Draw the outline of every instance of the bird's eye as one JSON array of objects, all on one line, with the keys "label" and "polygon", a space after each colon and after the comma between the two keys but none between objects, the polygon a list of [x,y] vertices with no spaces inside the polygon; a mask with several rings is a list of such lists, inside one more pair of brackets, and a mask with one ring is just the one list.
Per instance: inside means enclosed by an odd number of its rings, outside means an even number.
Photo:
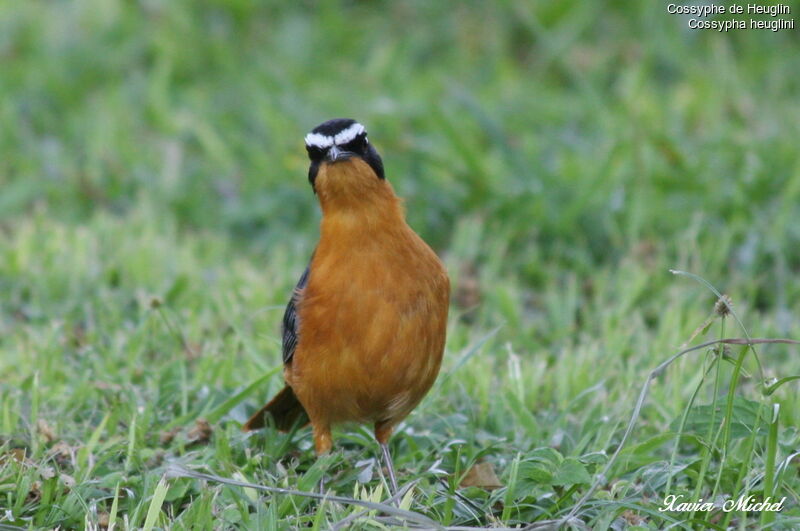
[{"label": "bird's eye", "polygon": [[348,143],[341,146],[343,150],[349,151],[355,153],[363,153],[367,144],[366,134],[360,134]]},{"label": "bird's eye", "polygon": [[325,153],[325,149],[321,148],[317,146],[310,145],[306,145],[306,149],[310,160],[321,160]]}]

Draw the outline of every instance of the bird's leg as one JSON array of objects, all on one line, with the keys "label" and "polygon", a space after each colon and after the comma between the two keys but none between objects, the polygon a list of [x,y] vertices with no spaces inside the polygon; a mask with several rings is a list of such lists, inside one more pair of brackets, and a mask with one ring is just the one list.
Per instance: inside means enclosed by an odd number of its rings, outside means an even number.
[{"label": "bird's leg", "polygon": [[[325,425],[313,424],[313,435],[317,457],[320,457],[330,452],[332,445],[332,439],[329,425]],[[323,473],[319,483],[320,494],[325,494],[325,474]]]},{"label": "bird's leg", "polygon": [[382,450],[383,456],[384,461],[388,471],[390,482],[392,493],[391,491],[392,496],[398,492],[398,486],[391,456],[391,454],[387,443],[380,444]]},{"label": "bird's leg", "polygon": [[388,441],[392,433],[394,425],[380,422],[375,424],[375,436],[381,447],[383,459],[389,475],[391,494],[393,495],[398,492],[398,486],[390,451],[388,445]]}]

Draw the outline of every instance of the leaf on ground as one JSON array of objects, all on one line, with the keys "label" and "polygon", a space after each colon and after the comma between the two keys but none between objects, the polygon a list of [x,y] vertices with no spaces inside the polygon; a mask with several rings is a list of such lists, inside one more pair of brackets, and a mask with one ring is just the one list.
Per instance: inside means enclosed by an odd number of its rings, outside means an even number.
[{"label": "leaf on ground", "polygon": [[493,465],[488,462],[481,462],[473,465],[460,482],[460,487],[476,487],[488,490],[495,490],[503,486],[496,474]]},{"label": "leaf on ground", "polygon": [[359,470],[357,477],[357,481],[363,484],[367,483],[371,481],[373,476],[373,470],[375,463],[375,459],[367,459],[356,462],[355,469]]},{"label": "leaf on ground", "polygon": [[198,418],[195,423],[195,425],[187,434],[187,439],[193,443],[207,443],[210,439],[213,433],[213,429],[207,420],[203,418]]},{"label": "leaf on ground", "polygon": [[19,463],[25,462],[26,458],[26,450],[23,448],[14,448],[1,455],[0,453],[0,465],[4,465],[8,460],[13,460]]},{"label": "leaf on ground", "polygon": [[551,448],[543,447],[533,451],[526,461],[520,463],[520,476],[540,484],[555,486],[569,486],[577,484],[591,484],[591,478],[586,468],[576,457],[564,457],[557,451]]},{"label": "leaf on ground", "polygon": [[633,511],[627,508],[621,515],[624,520],[630,525],[634,526],[638,526],[646,524],[647,520]]},{"label": "leaf on ground", "polygon": [[99,380],[94,382],[94,385],[97,389],[105,391],[121,391],[122,387],[118,384],[112,382],[102,381]]},{"label": "leaf on ground", "polygon": [[174,439],[181,429],[179,427],[175,427],[169,430],[162,431],[159,436],[159,441],[162,446],[166,446],[170,444]]},{"label": "leaf on ground", "polygon": [[64,486],[70,489],[74,487],[76,483],[75,479],[71,476],[63,473],[59,475],[59,479]]},{"label": "leaf on ground", "polygon": [[41,488],[42,486],[41,481],[36,480],[31,483],[30,488],[26,497],[26,503],[35,503],[41,500]]},{"label": "leaf on ground", "polygon": [[577,484],[591,484],[591,478],[584,465],[574,458],[568,457],[563,460],[556,471],[552,480],[551,484],[555,486],[569,486]]},{"label": "leaf on ground", "polygon": [[192,361],[197,359],[201,357],[202,355],[203,346],[202,343],[186,341],[183,347],[184,353],[187,360]]},{"label": "leaf on ground", "polygon": [[[702,405],[691,407],[685,426],[684,433],[694,434],[702,438],[706,437],[708,433],[712,433],[720,428],[726,413],[725,407],[726,395],[722,395],[717,400],[716,409],[712,410],[712,405]],[[731,437],[735,439],[748,436],[752,433],[753,426],[755,426],[760,403],[742,397],[736,396],[733,400],[733,406],[731,422]],[[681,419],[677,418],[672,424],[671,429],[677,432],[680,426]]]},{"label": "leaf on ground", "polygon": [[56,463],[62,466],[70,464],[75,461],[76,453],[79,447],[74,447],[63,441],[59,441],[50,448],[49,455],[54,459]]},{"label": "leaf on ground", "polygon": [[480,305],[482,300],[482,291],[477,269],[473,263],[469,262],[462,265],[460,274],[458,279],[458,283],[455,288],[454,297],[455,302],[460,308],[469,310]]},{"label": "leaf on ground", "polygon": [[39,419],[37,423],[37,431],[43,438],[47,443],[51,443],[56,439],[56,435],[52,427],[43,419]]}]

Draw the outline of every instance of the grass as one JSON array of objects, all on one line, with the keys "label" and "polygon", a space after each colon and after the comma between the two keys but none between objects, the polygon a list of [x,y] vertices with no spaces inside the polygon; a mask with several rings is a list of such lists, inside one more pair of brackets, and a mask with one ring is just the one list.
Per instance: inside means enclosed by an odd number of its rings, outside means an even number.
[{"label": "grass", "polygon": [[[682,20],[649,3],[523,2],[285,3],[238,1],[0,3],[0,425],[0,525],[28,528],[328,528],[364,508],[262,491],[261,486],[313,491],[322,475],[337,495],[378,503],[387,499],[372,435],[363,427],[341,429],[333,455],[315,461],[308,432],[240,434],[239,423],[281,385],[278,325],[283,306],[316,241],[319,215],[307,181],[301,138],[312,126],[332,116],[352,116],[367,124],[394,186],[407,202],[410,223],[445,258],[454,291],[445,362],[439,382],[391,442],[402,483],[416,482],[400,506],[447,526],[513,526],[573,517],[591,528],[794,528],[800,523],[798,348],[783,344],[712,346],[685,354],[649,380],[650,372],[683,348],[727,337],[800,338],[800,167],[795,139],[800,137],[800,45],[792,32],[688,32]],[[741,496],[788,498],[780,513],[658,511],[669,493],[691,501]],[[730,297],[740,322],[712,311],[718,297],[695,279],[669,274],[669,268],[697,273]],[[491,463],[502,488],[459,487],[462,477],[478,462]],[[366,530],[395,524],[372,511],[348,524]],[[181,466],[252,487],[175,475]],[[612,462],[637,404],[641,406],[626,442]]]}]

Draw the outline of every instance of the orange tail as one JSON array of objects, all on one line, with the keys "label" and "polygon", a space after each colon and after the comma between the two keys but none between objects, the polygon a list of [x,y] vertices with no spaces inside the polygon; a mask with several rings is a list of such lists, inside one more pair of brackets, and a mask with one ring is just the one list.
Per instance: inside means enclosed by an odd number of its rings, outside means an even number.
[{"label": "orange tail", "polygon": [[307,413],[297,398],[292,389],[287,384],[271,401],[252,416],[242,427],[242,431],[250,431],[262,428],[267,424],[266,420],[269,415],[274,419],[274,425],[281,431],[288,431],[299,421],[301,426],[309,422]]}]

